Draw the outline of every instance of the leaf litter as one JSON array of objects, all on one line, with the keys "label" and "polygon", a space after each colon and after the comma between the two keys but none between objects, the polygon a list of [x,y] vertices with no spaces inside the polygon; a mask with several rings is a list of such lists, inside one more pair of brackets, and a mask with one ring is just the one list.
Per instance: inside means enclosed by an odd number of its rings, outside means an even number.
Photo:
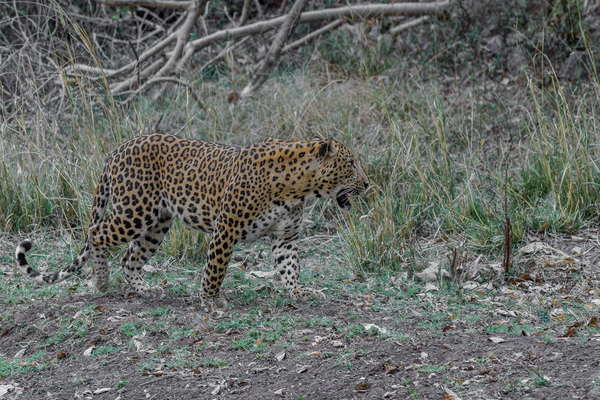
[{"label": "leaf litter", "polygon": [[[328,289],[328,299],[314,303],[292,302],[281,291],[261,292],[250,303],[237,296],[234,286],[228,308],[206,314],[191,297],[172,297],[152,303],[134,296],[104,295],[99,306],[97,295],[82,287],[67,297],[48,300],[29,300],[17,304],[11,317],[1,321],[0,345],[4,354],[24,353],[15,362],[34,368],[53,362],[39,371],[19,373],[0,382],[8,388],[7,395],[19,393],[25,399],[46,396],[43,387],[30,384],[34,375],[73,394],[86,392],[99,398],[109,396],[127,398],[142,389],[151,396],[190,399],[201,397],[254,398],[266,393],[280,397],[303,395],[309,398],[351,398],[366,393],[377,398],[405,398],[413,393],[424,398],[500,398],[593,396],[595,392],[600,342],[598,330],[600,310],[599,271],[595,261],[600,252],[592,239],[577,241],[547,236],[545,240],[515,255],[512,274],[505,280],[493,261],[475,254],[452,283],[446,276],[444,261],[435,263],[435,280],[412,281],[406,273],[390,279],[391,285],[380,284],[368,275],[339,281],[339,286]],[[35,344],[24,349],[23,343],[44,343],[39,323],[44,324],[45,336],[63,327],[76,336],[77,329],[84,329],[83,340],[45,345],[47,356],[29,361],[39,352]],[[120,332],[125,322],[137,330],[129,339]],[[71,373],[77,372],[82,379],[73,383]],[[128,384],[118,389],[118,380],[126,380]],[[252,345],[247,348],[245,339],[250,337]],[[234,322],[249,317],[249,323]],[[99,380],[90,387],[88,379]],[[6,279],[21,279],[17,274]],[[274,389],[265,393],[265,385]]]}]

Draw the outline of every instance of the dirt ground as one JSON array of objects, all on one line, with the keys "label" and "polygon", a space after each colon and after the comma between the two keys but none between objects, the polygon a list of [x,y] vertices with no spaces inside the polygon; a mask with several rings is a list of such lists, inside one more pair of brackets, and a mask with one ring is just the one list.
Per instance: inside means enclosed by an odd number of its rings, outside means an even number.
[{"label": "dirt ground", "polygon": [[[226,308],[211,310],[200,306],[200,272],[204,264],[157,255],[146,269],[148,281],[166,288],[166,298],[152,301],[141,299],[120,283],[117,269],[119,254],[110,254],[114,272],[109,292],[103,295],[88,286],[91,273],[88,265],[79,276],[52,287],[35,286],[15,269],[14,250],[21,239],[0,232],[0,400],[91,399],[337,399],[600,399],[600,243],[598,229],[588,229],[575,235],[528,234],[515,256],[509,278],[498,272],[499,260],[468,254],[459,266],[463,272],[455,282],[441,278],[438,266],[447,269],[450,247],[442,243],[439,237],[421,238],[418,271],[429,270],[430,274],[409,276],[409,265],[401,265],[397,275],[368,276],[349,271],[335,259],[339,238],[324,232],[302,240],[302,282],[325,292],[327,299],[307,302],[292,301],[275,283],[250,276],[251,271],[268,271],[273,263],[258,258],[269,247],[257,244],[229,266],[224,285]],[[494,105],[493,98],[506,98],[518,106],[526,101],[526,75],[517,75],[522,66],[521,50],[505,43],[495,52],[490,50],[507,39],[489,29],[481,41],[486,44],[488,62],[503,52],[515,74],[471,83],[472,75],[486,75],[490,69],[463,68],[464,78],[438,75],[439,92],[450,107],[463,107],[465,115],[473,112],[473,99]],[[61,241],[58,232],[45,233],[36,238],[36,246],[28,256],[37,270],[57,270],[80,250]],[[385,84],[414,75],[425,82],[430,79],[426,70],[399,68],[373,80]],[[511,121],[482,127],[484,136],[504,127],[517,129]],[[395,44],[406,57],[415,50],[409,41]],[[470,53],[457,54],[461,69]],[[489,151],[490,163],[499,160],[499,152]],[[519,107],[506,107],[517,121]],[[569,60],[562,60],[564,74],[568,73]]]},{"label": "dirt ground", "polygon": [[[211,347],[208,352],[228,364],[218,368],[167,369],[147,374],[141,372],[138,365],[150,354],[133,350],[100,356],[84,357],[83,352],[92,344],[109,343],[117,338],[119,324],[136,319],[136,314],[149,306],[135,298],[105,298],[103,302],[105,310],[100,320],[107,334],[92,334],[78,347],[51,346],[46,350],[53,354],[64,350],[67,356],[41,371],[26,373],[4,382],[15,386],[5,398],[39,399],[95,398],[116,399],[278,398],[297,398],[301,393],[306,399],[403,398],[444,398],[449,382],[460,382],[461,389],[455,391],[466,398],[540,399],[577,398],[600,399],[600,394],[592,382],[599,372],[600,348],[597,344],[584,346],[578,337],[562,338],[551,344],[540,343],[539,335],[523,336],[519,333],[503,335],[504,343],[490,343],[490,336],[458,324],[436,338],[427,332],[415,332],[414,341],[402,345],[370,335],[348,339],[337,330],[349,323],[347,316],[353,313],[361,314],[354,323],[372,323],[401,331],[412,331],[426,316],[409,318],[404,324],[390,324],[388,312],[375,312],[365,307],[357,308],[345,302],[325,302],[318,306],[302,305],[274,310],[270,314],[275,318],[289,313],[306,318],[322,317],[332,321],[334,326],[297,330],[293,345],[285,349],[285,359],[278,361],[275,353],[259,359],[254,353],[233,348],[230,339],[235,332],[217,334],[209,333],[180,341],[180,345],[195,349],[200,342]],[[38,315],[49,311],[47,303],[35,302],[14,317],[20,327],[12,327],[0,340],[2,351],[9,354],[19,352],[22,343],[38,340],[51,332],[41,332],[34,326]],[[186,317],[207,314],[190,306],[186,300],[175,299],[164,302],[179,315],[175,323],[185,323]],[[55,305],[84,306],[89,302],[89,296],[76,296],[59,301]],[[353,369],[340,368],[335,362],[338,354],[347,354]],[[551,384],[535,384],[535,371],[543,371]],[[232,314],[245,312],[244,308],[233,306],[215,322]],[[155,348],[163,338],[158,333],[145,344]],[[115,322],[106,320],[113,310],[125,310]],[[120,390],[113,387],[120,377],[128,380],[128,385]],[[57,318],[55,311],[46,318]],[[486,367],[480,367],[481,360],[486,360]],[[332,354],[328,359],[322,356],[327,352]],[[428,366],[446,366],[440,370]]]},{"label": "dirt ground", "polygon": [[[2,258],[5,308],[0,323],[0,399],[217,399],[221,398],[354,399],[408,398],[429,399],[600,399],[600,336],[597,319],[599,304],[596,232],[588,232],[588,236],[538,239],[530,254],[521,254],[514,270],[528,270],[535,279],[489,280],[476,287],[443,283],[433,290],[420,282],[401,277],[378,281],[358,275],[351,278],[323,277],[324,281],[307,278],[318,287],[327,288],[327,300],[304,303],[290,300],[282,291],[243,273],[229,271],[225,294],[229,304],[224,309],[208,310],[201,307],[196,293],[178,295],[175,284],[164,300],[145,301],[127,289],[113,290],[101,297],[84,284],[70,282],[47,294],[39,287],[25,288],[30,283],[16,273],[7,253]],[[567,253],[585,254],[570,258],[562,264]],[[157,279],[177,272],[163,271]]]}]

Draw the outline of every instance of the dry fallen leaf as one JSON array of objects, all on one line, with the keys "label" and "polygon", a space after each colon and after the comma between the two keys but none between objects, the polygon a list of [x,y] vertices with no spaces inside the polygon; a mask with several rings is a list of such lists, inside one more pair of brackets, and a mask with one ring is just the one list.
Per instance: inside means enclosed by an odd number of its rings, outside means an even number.
[{"label": "dry fallen leaf", "polygon": [[249,276],[254,276],[260,278],[271,278],[277,274],[277,271],[271,271],[267,272],[259,271],[251,271],[251,272],[246,275]]},{"label": "dry fallen leaf", "polygon": [[479,263],[482,257],[480,254],[475,261],[468,267],[467,273],[467,277],[468,279],[472,279],[478,274],[482,267]]},{"label": "dry fallen leaf", "polygon": [[374,328],[379,332],[383,334],[387,333],[387,330],[384,328],[382,328],[374,324],[362,324],[366,331],[370,331],[373,327]]},{"label": "dry fallen leaf", "polygon": [[286,353],[284,352],[280,352],[282,353],[279,353],[275,356],[277,360],[277,361],[281,361],[286,357]]},{"label": "dry fallen leaf", "polygon": [[26,348],[24,348],[20,350],[15,354],[14,358],[16,359],[18,359],[22,358],[26,351]]},{"label": "dry fallen leaf", "polygon": [[297,372],[297,374],[300,374],[306,372],[309,368],[309,366],[304,366],[300,368]]},{"label": "dry fallen leaf", "polygon": [[111,388],[104,388],[96,390],[92,393],[95,395],[97,395],[108,392],[112,390]]},{"label": "dry fallen leaf", "polygon": [[519,252],[526,254],[534,253],[541,250],[551,250],[549,251],[556,250],[551,247],[543,243],[538,242],[534,242],[520,248]]},{"label": "dry fallen leaf", "polygon": [[103,312],[105,309],[105,307],[101,305],[99,306],[97,306],[94,310],[99,312]]},{"label": "dry fallen leaf", "polygon": [[596,317],[592,317],[588,323],[588,325],[589,327],[598,328],[600,327],[598,322],[598,318]]},{"label": "dry fallen leaf", "polygon": [[513,284],[526,283],[526,281],[539,282],[543,281],[542,280],[538,274],[533,275],[533,274],[524,273],[519,276],[514,278],[510,280],[510,283]]},{"label": "dry fallen leaf", "polygon": [[398,372],[398,370],[397,366],[391,365],[387,365],[385,366],[386,370],[385,374],[392,374]]},{"label": "dry fallen leaf", "polygon": [[239,99],[239,95],[235,92],[231,92],[227,94],[227,102],[230,103],[237,103]]},{"label": "dry fallen leaf", "polygon": [[495,343],[501,343],[505,342],[505,339],[498,337],[492,337],[488,338],[488,341]]},{"label": "dry fallen leaf", "polygon": [[367,382],[363,382],[365,383],[360,383],[356,385],[355,389],[360,391],[364,390],[368,390],[371,386],[371,384]]},{"label": "dry fallen leaf", "polygon": [[571,337],[576,335],[576,328],[574,327],[570,327],[566,333],[562,335],[558,336],[561,337]]},{"label": "dry fallen leaf", "polygon": [[449,389],[445,387],[444,386],[444,390],[446,394],[446,395],[444,398],[444,400],[462,400],[456,393]]},{"label": "dry fallen leaf", "polygon": [[1,397],[16,387],[10,384],[6,384],[8,385],[0,385],[0,397]]},{"label": "dry fallen leaf", "polygon": [[331,342],[332,346],[338,348],[344,347],[344,344],[340,341],[335,340]]},{"label": "dry fallen leaf", "polygon": [[87,357],[91,356],[93,351],[96,347],[95,346],[91,346],[89,347],[84,351],[83,355]]},{"label": "dry fallen leaf", "polygon": [[66,353],[61,351],[60,350],[57,354],[57,359],[62,359],[66,357]]},{"label": "dry fallen leaf", "polygon": [[431,291],[437,291],[438,289],[438,287],[430,283],[427,283],[424,288],[425,293],[426,292]]},{"label": "dry fallen leaf", "polygon": [[449,274],[447,270],[439,268],[439,261],[430,262],[430,267],[429,267],[421,272],[415,274],[418,278],[425,282],[437,282],[439,279],[438,275],[440,275],[444,278],[448,278]]}]

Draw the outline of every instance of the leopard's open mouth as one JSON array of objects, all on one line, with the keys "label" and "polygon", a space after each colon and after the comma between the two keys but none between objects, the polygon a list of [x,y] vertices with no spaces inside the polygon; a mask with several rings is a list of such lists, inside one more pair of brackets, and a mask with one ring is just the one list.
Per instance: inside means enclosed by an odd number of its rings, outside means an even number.
[{"label": "leopard's open mouth", "polygon": [[350,202],[350,198],[351,190],[347,189],[342,189],[336,196],[336,201],[338,205],[342,210],[346,211],[350,210],[352,206]]}]

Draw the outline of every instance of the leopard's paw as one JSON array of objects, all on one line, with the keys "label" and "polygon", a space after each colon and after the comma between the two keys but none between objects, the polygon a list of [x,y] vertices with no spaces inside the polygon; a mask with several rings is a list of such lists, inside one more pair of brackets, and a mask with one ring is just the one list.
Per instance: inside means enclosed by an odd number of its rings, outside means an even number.
[{"label": "leopard's paw", "polygon": [[154,287],[146,287],[141,289],[137,288],[136,287],[136,292],[137,294],[145,299],[152,300],[161,300],[165,297],[165,293],[163,288],[156,286]]},{"label": "leopard's paw", "polygon": [[208,297],[202,296],[202,301],[201,305],[203,309],[204,308],[206,312],[211,312],[220,309],[226,308],[227,304],[226,300],[222,297],[214,296],[216,297]]},{"label": "leopard's paw", "polygon": [[324,299],[326,298],[325,294],[322,292],[326,289],[318,290],[309,287],[301,286],[295,289],[290,293],[293,298],[299,300],[305,300]]}]

